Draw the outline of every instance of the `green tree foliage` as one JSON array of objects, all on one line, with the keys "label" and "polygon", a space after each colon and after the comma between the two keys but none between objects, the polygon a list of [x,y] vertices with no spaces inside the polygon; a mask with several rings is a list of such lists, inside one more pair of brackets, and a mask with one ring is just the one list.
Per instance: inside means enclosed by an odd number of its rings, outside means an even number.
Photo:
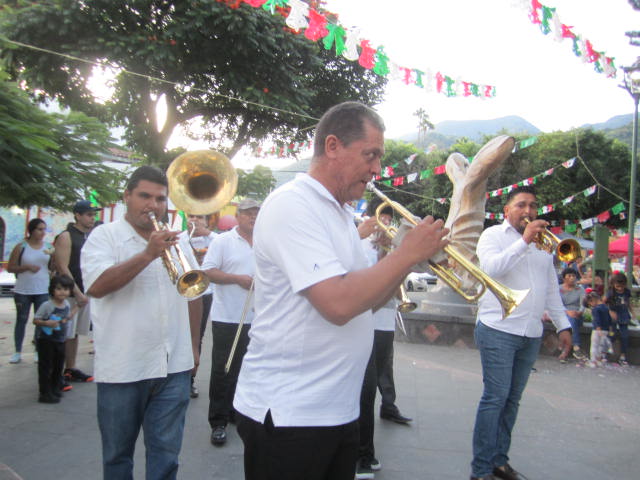
[{"label": "green tree foliage", "polygon": [[[554,173],[537,181],[536,186],[540,205],[556,204],[556,211],[540,216],[547,220],[577,220],[594,217],[629,197],[630,154],[628,146],[618,140],[610,138],[604,132],[587,129],[540,134],[536,143],[511,155],[505,162],[488,180],[488,191],[508,186],[527,178],[532,177],[555,167]],[[403,175],[428,170],[444,164],[451,153],[458,152],[472,159],[478,151],[491,137],[486,137],[481,145],[462,137],[446,151],[437,151],[426,154],[412,144],[390,140],[385,142],[386,152],[382,162],[384,166],[398,165],[394,168],[394,176]],[[415,214],[422,217],[428,214],[444,219],[448,215],[449,203],[441,204],[436,199],[452,197],[452,186],[447,175],[436,175],[397,187],[388,187],[378,183],[378,187],[392,199],[402,204]],[[502,213],[505,196],[487,199],[486,212]],[[587,197],[581,193],[593,184],[601,184],[596,194]],[[607,224],[617,227],[626,226],[626,222],[613,215]],[[559,165],[578,155],[582,160],[576,159],[576,165],[568,169]],[[569,204],[563,206],[561,201],[572,195],[577,195]],[[418,154],[410,166],[404,160],[414,153]],[[523,140],[523,136],[516,137],[517,142]]]},{"label": "green tree foliage", "polygon": [[0,183],[0,205],[26,207],[37,205],[66,210],[80,197],[87,198],[89,191],[94,190],[105,204],[115,201],[118,195],[119,173],[103,164],[99,154],[106,152],[110,142],[110,136],[106,127],[96,119],[79,112],[71,112],[65,115],[47,113],[33,104],[25,93],[14,84],[7,81],[6,76],[0,70],[0,169],[2,176]]},{"label": "green tree foliage", "polygon": [[[325,49],[320,42],[314,43],[286,29],[282,17],[242,3],[236,10],[217,0],[176,1],[158,0],[135,0],[124,2],[101,0],[82,2],[71,0],[52,0],[45,2],[14,2],[20,6],[3,9],[0,32],[9,39],[94,61],[108,62],[119,72],[113,83],[115,99],[105,106],[96,102],[87,86],[93,65],[21,47],[3,50],[1,55],[15,79],[24,79],[33,93],[39,88],[63,104],[124,126],[129,147],[146,154],[153,162],[165,163],[165,145],[177,125],[202,125],[212,148],[222,151],[231,157],[244,145],[254,146],[265,137],[287,142],[307,139],[316,119],[332,105],[345,100],[358,100],[371,106],[381,100],[386,79]],[[156,106],[161,96],[167,100],[167,121],[161,130],[157,131]],[[240,103],[231,97],[247,100]],[[125,70],[142,74],[127,74]]]},{"label": "green tree foliage", "polygon": [[[620,141],[607,137],[604,132],[587,129],[578,129],[567,132],[556,132],[538,135],[538,140],[533,146],[520,150],[507,159],[502,168],[489,179],[488,190],[500,188],[541,173],[551,168],[556,167],[552,175],[539,179],[535,185],[540,205],[555,204],[558,209],[541,217],[547,220],[577,220],[594,217],[629,197],[630,149]],[[501,213],[504,196],[487,200],[487,211]],[[586,197],[580,192],[597,183],[602,185],[596,194]],[[558,165],[579,155],[582,160],[576,159],[576,165],[567,169]],[[617,227],[626,225],[626,220],[612,217],[608,224]],[[562,200],[574,194],[579,194],[567,205],[560,204]]]},{"label": "green tree foliage", "polygon": [[237,195],[241,197],[249,196],[258,200],[264,200],[271,190],[275,187],[276,181],[270,168],[260,165],[256,165],[253,170],[254,171],[248,172],[237,168],[238,178],[238,186]]}]

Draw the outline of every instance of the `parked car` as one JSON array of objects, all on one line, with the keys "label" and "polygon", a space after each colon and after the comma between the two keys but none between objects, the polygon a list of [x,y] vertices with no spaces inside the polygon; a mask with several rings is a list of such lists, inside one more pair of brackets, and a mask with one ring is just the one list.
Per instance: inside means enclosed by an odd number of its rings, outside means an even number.
[{"label": "parked car", "polygon": [[407,291],[426,291],[436,285],[437,277],[430,273],[425,272],[421,273],[412,272],[406,277],[405,282],[405,287]]},{"label": "parked car", "polygon": [[11,296],[13,295],[13,290],[15,283],[15,275],[5,270],[4,268],[0,267],[0,297]]}]

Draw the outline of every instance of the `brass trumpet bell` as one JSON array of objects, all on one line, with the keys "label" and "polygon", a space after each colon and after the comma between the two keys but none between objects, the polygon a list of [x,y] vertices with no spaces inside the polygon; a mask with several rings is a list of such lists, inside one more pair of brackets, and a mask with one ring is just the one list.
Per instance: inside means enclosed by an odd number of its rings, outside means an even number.
[{"label": "brass trumpet bell", "polygon": [[[561,240],[546,228],[545,231],[540,233],[536,236],[534,241],[538,249],[545,251],[551,254],[555,254],[558,260],[562,262],[569,263],[573,262],[577,257],[581,256],[581,248],[578,242],[573,239],[567,239]],[[527,217],[525,220],[527,224],[531,222]]]},{"label": "brass trumpet bell", "polygon": [[226,156],[219,152],[211,150],[199,150],[184,153],[178,156],[170,165],[167,171],[167,175],[169,183],[169,196],[176,208],[185,212],[196,215],[207,215],[218,211],[231,201],[236,192],[238,180],[237,173]]}]

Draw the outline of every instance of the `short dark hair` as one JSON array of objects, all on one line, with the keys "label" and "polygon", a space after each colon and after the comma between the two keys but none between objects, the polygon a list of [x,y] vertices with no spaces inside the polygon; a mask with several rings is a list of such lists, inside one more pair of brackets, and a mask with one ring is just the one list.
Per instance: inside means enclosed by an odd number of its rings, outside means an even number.
[{"label": "short dark hair", "polygon": [[29,221],[27,228],[28,236],[30,237],[33,232],[41,224],[46,224],[45,221],[39,218],[34,218]]},{"label": "short dark hair", "polygon": [[330,135],[334,135],[346,146],[364,137],[365,121],[368,121],[375,128],[383,132],[385,128],[382,118],[371,108],[359,102],[349,101],[334,106],[324,113],[316,127],[314,142],[314,149],[313,158],[321,157],[325,152],[324,148],[326,138]]},{"label": "short dark hair", "polygon": [[[369,202],[367,206],[366,213],[369,216],[373,216],[379,206],[382,202],[376,198],[374,198]],[[381,214],[387,214],[393,217],[394,215],[394,211],[392,207],[388,205],[382,209]]]},{"label": "short dark hair", "polygon": [[594,290],[589,292],[588,292],[583,299],[583,306],[587,308],[589,307],[591,301],[596,300],[600,300],[603,298]]},{"label": "short dark hair", "polygon": [[143,165],[134,171],[129,178],[126,188],[126,190],[131,191],[136,188],[141,180],[145,180],[168,187],[168,181],[166,175],[158,167],[147,165]]},{"label": "short dark hair", "polygon": [[525,186],[519,186],[513,189],[508,193],[505,201],[505,205],[509,204],[513,198],[517,195],[521,193],[526,193],[531,194],[537,196],[534,186],[529,185]]},{"label": "short dark hair", "polygon": [[48,292],[50,296],[54,296],[54,292],[57,287],[61,287],[67,289],[71,292],[74,286],[74,280],[69,276],[65,274],[55,274],[50,280]]},{"label": "short dark hair", "polygon": [[619,273],[614,273],[610,278],[610,285],[613,285],[612,286],[617,283],[621,283],[622,284],[627,285],[627,278],[625,274],[623,273],[617,272]]},{"label": "short dark hair", "polygon": [[573,274],[573,275],[577,276],[578,274],[577,270],[571,267],[567,267],[563,269],[561,273],[561,277],[564,279],[565,276],[569,274]]}]

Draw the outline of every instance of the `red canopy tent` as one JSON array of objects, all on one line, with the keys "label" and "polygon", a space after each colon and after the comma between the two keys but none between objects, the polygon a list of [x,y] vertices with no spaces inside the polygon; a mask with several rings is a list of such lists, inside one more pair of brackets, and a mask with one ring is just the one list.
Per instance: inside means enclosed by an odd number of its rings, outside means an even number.
[{"label": "red canopy tent", "polygon": [[[628,251],[628,247],[629,237],[627,233],[621,237],[609,243],[609,254],[614,255],[626,255]],[[640,256],[640,241],[636,238],[634,238],[634,256]]]}]

